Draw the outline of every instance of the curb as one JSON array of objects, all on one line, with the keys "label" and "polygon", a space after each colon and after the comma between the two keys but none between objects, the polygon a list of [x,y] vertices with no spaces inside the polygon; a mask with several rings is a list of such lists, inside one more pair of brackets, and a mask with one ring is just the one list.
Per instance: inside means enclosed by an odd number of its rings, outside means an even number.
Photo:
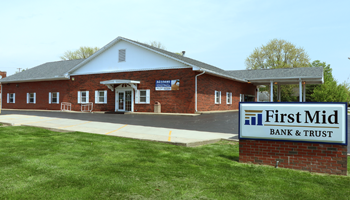
[{"label": "curb", "polygon": [[203,114],[218,113],[222,113],[233,112],[237,112],[240,110],[236,109],[238,110],[224,110],[210,111],[198,111],[195,113]]},{"label": "curb", "polygon": [[179,113],[161,113],[145,112],[127,112],[123,114],[128,115],[165,115],[180,116],[198,116],[202,114],[195,114]]}]

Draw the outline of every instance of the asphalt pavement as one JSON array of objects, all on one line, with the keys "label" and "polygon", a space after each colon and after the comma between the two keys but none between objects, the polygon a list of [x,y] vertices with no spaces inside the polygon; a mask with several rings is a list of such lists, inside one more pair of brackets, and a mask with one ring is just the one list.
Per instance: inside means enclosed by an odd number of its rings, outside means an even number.
[{"label": "asphalt pavement", "polygon": [[213,113],[207,114],[202,114],[198,116],[189,116],[167,115],[151,115],[129,114],[105,114],[101,113],[59,112],[33,111],[25,111],[3,110],[0,116],[8,114],[14,114],[29,115],[47,117],[54,117],[61,118],[82,120],[100,122],[116,123],[125,124],[145,126],[164,128],[171,128],[188,130],[212,132],[234,134],[238,134],[238,112]]},{"label": "asphalt pavement", "polygon": [[[55,131],[67,131],[72,132],[76,131],[122,137],[145,140],[169,143],[184,146],[195,146],[212,143],[225,139],[238,139],[237,134],[230,133],[228,129],[221,124],[214,126],[208,126],[208,122],[212,122],[218,120],[215,118],[208,118],[201,120],[193,116],[153,115],[127,114],[128,115],[116,114],[88,113],[68,112],[23,111],[5,110],[0,116],[0,123],[7,124],[14,126],[28,126],[44,128]],[[210,127],[210,132],[204,126]],[[223,130],[227,132],[218,132]]]}]

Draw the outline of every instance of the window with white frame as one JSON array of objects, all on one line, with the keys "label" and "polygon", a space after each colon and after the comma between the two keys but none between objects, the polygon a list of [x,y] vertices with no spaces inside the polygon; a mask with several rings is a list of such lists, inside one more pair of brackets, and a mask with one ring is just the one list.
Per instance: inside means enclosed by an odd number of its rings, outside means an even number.
[{"label": "window with white frame", "polygon": [[88,103],[89,101],[89,91],[78,91],[78,103]]},{"label": "window with white frame", "polygon": [[232,93],[231,92],[227,92],[226,95],[226,103],[228,104],[232,104]]},{"label": "window with white frame", "polygon": [[49,104],[59,104],[59,92],[49,92]]},{"label": "window with white frame", "polygon": [[137,90],[136,92],[135,99],[135,103],[140,104],[149,104],[150,102],[150,90],[148,89],[144,89],[146,90]]},{"label": "window with white frame", "polygon": [[31,103],[35,104],[36,102],[36,93],[27,93],[27,104],[30,103]]},{"label": "window with white frame", "polygon": [[7,93],[7,103],[15,103],[15,93]]},{"label": "window with white frame", "polygon": [[221,91],[215,91],[215,104],[221,104]]},{"label": "window with white frame", "polygon": [[145,90],[141,90],[140,93],[140,103],[146,103],[146,97],[147,99],[146,95],[147,97],[146,92]]},{"label": "window with white frame", "polygon": [[119,49],[119,57],[118,61],[120,62],[124,62],[126,59],[126,49]]},{"label": "window with white frame", "polygon": [[95,103],[102,104],[106,104],[107,102],[107,90],[97,90],[99,91],[95,91]]}]

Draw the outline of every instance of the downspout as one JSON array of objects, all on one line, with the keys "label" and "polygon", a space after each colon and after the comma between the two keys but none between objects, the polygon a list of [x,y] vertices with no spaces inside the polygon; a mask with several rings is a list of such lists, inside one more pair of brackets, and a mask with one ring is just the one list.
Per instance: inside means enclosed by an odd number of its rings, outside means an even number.
[{"label": "downspout", "polygon": [[[204,74],[205,72],[204,70],[203,72],[195,76],[195,112],[199,111],[197,109],[197,77]],[[201,72],[201,69],[200,70]]]}]

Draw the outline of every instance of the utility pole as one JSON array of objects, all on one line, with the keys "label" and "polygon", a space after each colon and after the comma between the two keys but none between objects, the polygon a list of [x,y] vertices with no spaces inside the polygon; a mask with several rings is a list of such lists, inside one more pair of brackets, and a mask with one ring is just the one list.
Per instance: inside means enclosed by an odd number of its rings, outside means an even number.
[{"label": "utility pole", "polygon": [[20,73],[20,69],[22,68],[17,68],[19,71]]}]

